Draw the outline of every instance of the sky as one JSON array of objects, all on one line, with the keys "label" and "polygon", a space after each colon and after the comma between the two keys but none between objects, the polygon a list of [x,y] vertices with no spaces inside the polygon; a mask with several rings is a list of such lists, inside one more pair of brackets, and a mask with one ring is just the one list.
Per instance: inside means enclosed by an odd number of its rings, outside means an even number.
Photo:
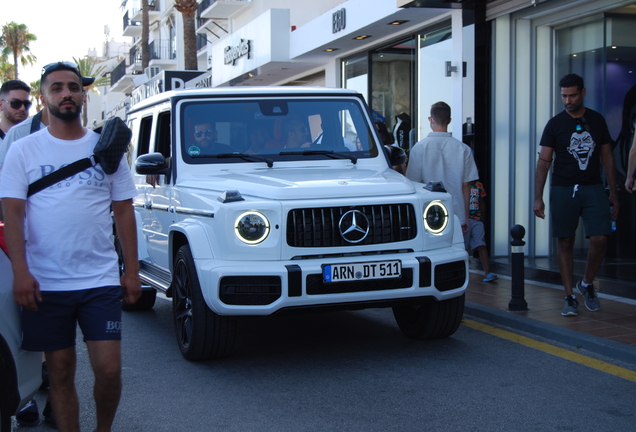
[{"label": "sky", "polygon": [[73,57],[80,59],[88,54],[89,49],[95,49],[98,56],[102,55],[102,45],[105,40],[104,26],[108,24],[110,31],[109,40],[132,42],[132,38],[122,36],[124,11],[120,7],[123,0],[2,0],[0,10],[0,26],[12,21],[26,25],[30,33],[38,38],[30,44],[31,53],[37,57],[37,63],[32,67],[18,66],[19,79],[27,83],[39,80],[42,66],[58,61],[72,61]]}]

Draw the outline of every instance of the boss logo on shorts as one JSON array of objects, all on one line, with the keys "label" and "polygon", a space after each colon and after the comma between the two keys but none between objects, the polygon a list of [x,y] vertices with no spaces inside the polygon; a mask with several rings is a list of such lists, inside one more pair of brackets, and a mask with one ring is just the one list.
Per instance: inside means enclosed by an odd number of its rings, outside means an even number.
[{"label": "boss logo on shorts", "polygon": [[120,333],[122,325],[121,321],[107,321],[106,324],[106,333]]}]

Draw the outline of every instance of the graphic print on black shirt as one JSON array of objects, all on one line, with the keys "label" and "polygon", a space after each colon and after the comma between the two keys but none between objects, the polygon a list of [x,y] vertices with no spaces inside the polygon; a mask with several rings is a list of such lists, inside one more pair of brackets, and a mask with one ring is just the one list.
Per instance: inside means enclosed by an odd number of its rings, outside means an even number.
[{"label": "graphic print on black shirt", "polygon": [[592,155],[596,147],[596,145],[590,133],[587,130],[577,131],[572,134],[569,145],[567,150],[577,161],[580,170],[586,170]]},{"label": "graphic print on black shirt", "polygon": [[552,176],[552,186],[571,186],[576,184],[587,185],[602,183],[600,154],[602,145],[610,145],[612,141],[605,120],[601,114],[586,107],[583,117],[573,118],[565,110],[552,118],[547,122],[539,145],[554,148],[554,158]]}]

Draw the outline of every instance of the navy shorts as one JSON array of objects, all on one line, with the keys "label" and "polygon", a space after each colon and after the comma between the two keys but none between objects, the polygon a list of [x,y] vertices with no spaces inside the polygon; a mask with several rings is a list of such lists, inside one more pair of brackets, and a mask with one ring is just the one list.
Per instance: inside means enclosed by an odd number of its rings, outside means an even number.
[{"label": "navy shorts", "polygon": [[557,238],[568,237],[574,237],[579,221],[579,217],[583,219],[586,237],[611,234],[610,208],[609,201],[602,184],[595,185],[557,186],[552,186],[550,196],[552,231],[552,236]]},{"label": "navy shorts", "polygon": [[78,323],[82,331],[85,341],[121,340],[121,310],[122,288],[118,286],[107,286],[98,288],[70,291],[41,291],[43,302],[37,302],[38,311],[32,311],[22,308],[22,321],[23,339],[22,348],[29,351],[55,351],[68,348],[76,345],[76,330]]}]

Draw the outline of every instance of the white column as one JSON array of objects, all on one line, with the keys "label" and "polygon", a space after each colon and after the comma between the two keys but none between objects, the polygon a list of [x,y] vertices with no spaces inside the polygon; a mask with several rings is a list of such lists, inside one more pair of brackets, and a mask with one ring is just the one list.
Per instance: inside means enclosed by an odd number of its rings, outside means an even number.
[{"label": "white column", "polygon": [[491,128],[492,132],[492,179],[490,195],[493,202],[492,224],[493,228],[493,256],[508,256],[510,247],[510,207],[509,202],[511,190],[510,183],[511,170],[510,149],[512,138],[511,124],[512,120],[511,92],[512,88],[511,33],[511,22],[509,14],[495,19],[493,39],[495,41],[494,54],[495,59],[493,80],[494,102]]},{"label": "white column", "polygon": [[[540,149],[539,143],[546,123],[551,118],[553,111],[552,101],[555,90],[552,80],[553,68],[552,63],[553,59],[552,52],[552,28],[548,26],[539,26],[536,30],[536,84],[535,141],[535,150],[532,155],[536,167],[537,153]],[[544,219],[535,218],[535,227],[534,231],[535,239],[535,256],[550,256],[550,227],[549,216]],[[551,174],[549,173],[544,190],[545,215],[550,215],[549,193],[551,178]],[[534,183],[534,174],[531,178]],[[534,188],[531,189],[534,197]]]},{"label": "white column", "polygon": [[[533,203],[530,194],[534,169],[536,165],[534,155],[534,146],[530,141],[533,136],[531,129],[531,108],[534,97],[532,93],[531,49],[532,32],[530,20],[516,20],[514,24],[515,38],[515,51],[514,60],[515,64],[514,101],[513,121],[514,125],[514,141],[510,143],[514,148],[514,155],[511,162],[514,167],[511,175],[515,190],[511,190],[511,199],[514,203],[512,208],[513,212],[509,229],[516,224],[520,224],[526,229],[526,233],[530,233],[530,225],[535,217],[532,211]],[[529,240],[527,234],[524,242]]]},{"label": "white column", "polygon": [[462,125],[464,121],[463,110],[463,21],[461,9],[456,9],[451,12],[452,34],[452,54],[451,65],[457,68],[457,72],[452,73],[452,95],[451,113],[453,121],[451,125],[453,137],[461,141],[462,139]]}]

